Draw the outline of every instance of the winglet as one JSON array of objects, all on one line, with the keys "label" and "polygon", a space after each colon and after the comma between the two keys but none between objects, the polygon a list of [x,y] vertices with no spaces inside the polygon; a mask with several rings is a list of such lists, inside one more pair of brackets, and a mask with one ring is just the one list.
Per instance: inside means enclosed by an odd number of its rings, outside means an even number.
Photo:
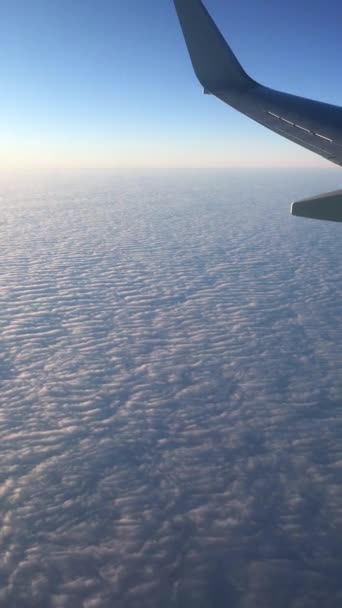
[{"label": "winglet", "polygon": [[206,92],[217,92],[231,90],[242,92],[258,84],[246,74],[204,6],[201,0],[174,0],[175,6],[190,56],[193,67],[198,79]]}]

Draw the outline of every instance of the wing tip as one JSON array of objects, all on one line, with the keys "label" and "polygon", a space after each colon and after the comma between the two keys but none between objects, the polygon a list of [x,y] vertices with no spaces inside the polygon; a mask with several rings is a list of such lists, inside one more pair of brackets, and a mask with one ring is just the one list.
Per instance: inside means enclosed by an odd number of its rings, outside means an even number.
[{"label": "wing tip", "polygon": [[198,79],[206,91],[212,93],[231,89],[239,91],[247,89],[256,84],[244,70],[201,0],[174,0],[174,4],[195,73]]}]

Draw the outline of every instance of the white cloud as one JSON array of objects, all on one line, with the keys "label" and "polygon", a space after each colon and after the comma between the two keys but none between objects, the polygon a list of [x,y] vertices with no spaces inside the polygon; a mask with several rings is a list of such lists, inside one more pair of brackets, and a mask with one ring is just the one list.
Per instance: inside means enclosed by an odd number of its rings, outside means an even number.
[{"label": "white cloud", "polygon": [[[299,607],[332,605],[340,592],[339,530],[341,525],[341,461],[339,426],[342,354],[339,325],[341,303],[338,230],[332,225],[298,222],[271,199],[278,177],[246,174],[202,174],[88,175],[78,181],[71,176],[3,189],[1,240],[3,267],[0,290],[1,356],[1,494],[0,571],[3,581],[0,605],[74,607],[232,606],[250,608],[256,604]],[[286,198],[291,175],[277,195],[281,202]],[[308,188],[303,176],[297,177],[297,189]]]}]

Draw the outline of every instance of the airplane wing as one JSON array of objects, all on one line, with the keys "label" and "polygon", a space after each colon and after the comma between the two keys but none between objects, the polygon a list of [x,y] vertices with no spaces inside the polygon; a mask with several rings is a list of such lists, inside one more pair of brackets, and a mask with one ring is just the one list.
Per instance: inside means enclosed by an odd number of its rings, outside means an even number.
[{"label": "airplane wing", "polygon": [[[242,113],[271,130],[342,167],[342,108],[337,106],[277,91],[259,84],[246,74],[204,6],[201,0],[173,0],[176,9],[194,70],[206,93],[212,94]],[[342,192],[340,196],[341,218],[333,221],[342,221]],[[300,216],[300,205],[296,210]],[[326,194],[320,203],[324,204]]]}]

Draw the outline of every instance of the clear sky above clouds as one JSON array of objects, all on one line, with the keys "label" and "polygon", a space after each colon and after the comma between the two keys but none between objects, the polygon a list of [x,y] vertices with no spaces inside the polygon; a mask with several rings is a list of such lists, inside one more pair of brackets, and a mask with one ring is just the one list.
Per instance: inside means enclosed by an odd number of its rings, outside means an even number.
[{"label": "clear sky above clouds", "polygon": [[[192,70],[171,0],[58,0],[2,0],[0,35],[1,43],[0,67],[1,87],[0,102],[1,122],[0,167],[123,167],[277,166],[282,165],[329,166],[324,160],[273,134],[211,97],[203,96]],[[238,0],[206,0],[206,5],[246,70],[260,82],[289,92],[342,105],[342,81],[340,74],[342,4],[338,1],[314,0]]]}]

